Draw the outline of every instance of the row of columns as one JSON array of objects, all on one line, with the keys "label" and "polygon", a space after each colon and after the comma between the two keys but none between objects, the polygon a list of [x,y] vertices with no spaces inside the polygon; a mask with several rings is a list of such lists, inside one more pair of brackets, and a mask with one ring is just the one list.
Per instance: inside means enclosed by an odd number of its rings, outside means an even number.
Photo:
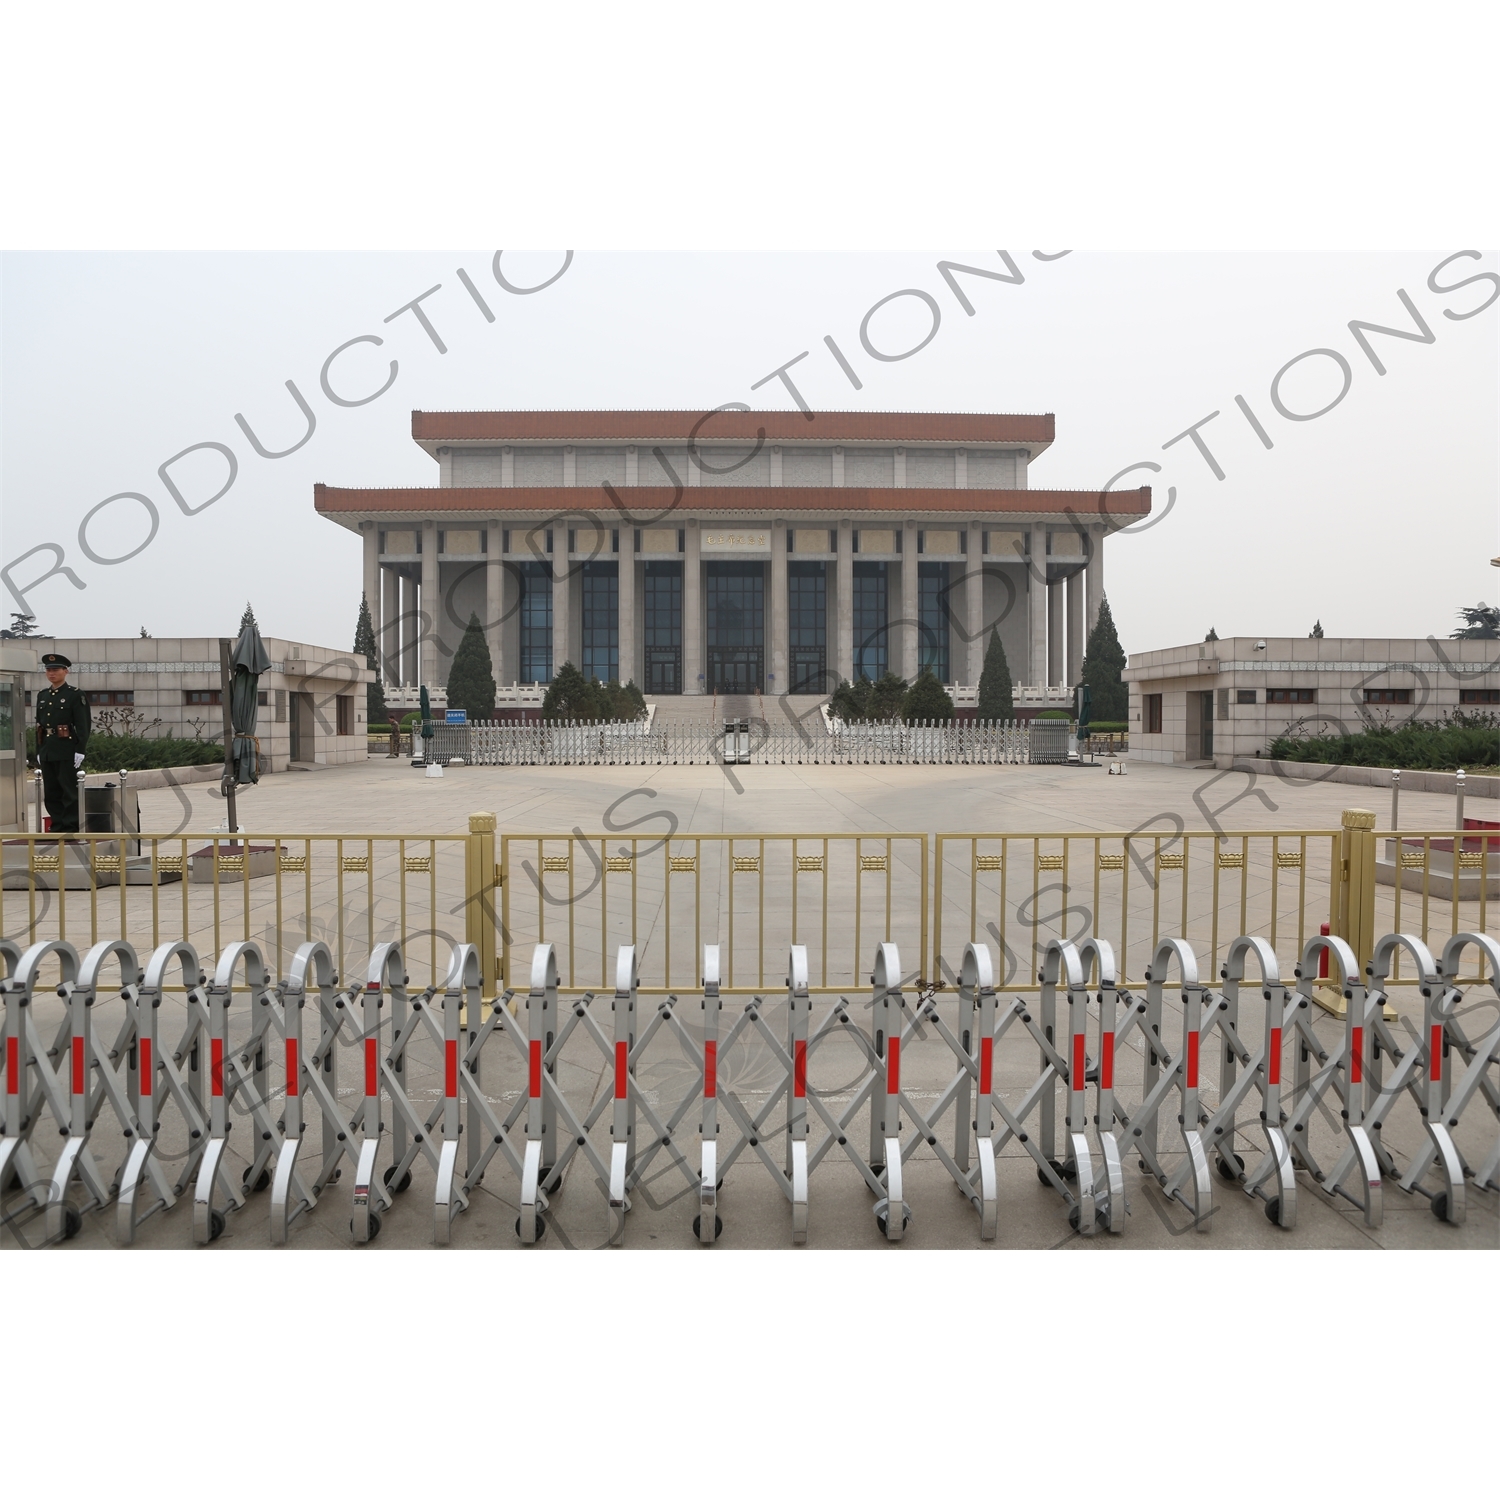
[{"label": "row of columns", "polygon": [[[1081,565],[1066,578],[1047,583],[1047,526],[1032,526],[1027,574],[1027,684],[1071,685],[1079,681],[1087,637],[1096,623],[1103,597],[1102,527],[1091,527]],[[380,564],[376,524],[366,522],[364,556],[365,595],[371,607],[384,681],[393,686],[441,685],[435,625],[439,598],[437,545],[431,522],[426,522],[419,580],[402,567]],[[686,691],[696,693],[706,669],[704,632],[689,625],[702,617],[702,562],[699,528],[688,527],[685,534],[683,593],[683,672]],[[788,681],[787,530],[772,529],[767,668],[778,685]],[[509,681],[515,674],[505,668],[501,626],[511,607],[498,527],[491,527],[485,562],[485,631],[498,681]],[[835,562],[834,668],[843,677],[851,676],[853,660],[853,553],[844,532]],[[977,683],[987,642],[980,575],[976,570],[962,585],[962,680]],[[575,569],[558,568],[553,579],[553,664],[580,659],[582,642],[571,640],[572,589],[582,581]],[[920,638],[917,566],[900,567],[899,640],[890,642],[912,676]],[[619,660],[627,677],[638,660],[636,633],[636,570],[627,555],[619,575]],[[961,661],[953,655],[949,666],[958,679]]]}]

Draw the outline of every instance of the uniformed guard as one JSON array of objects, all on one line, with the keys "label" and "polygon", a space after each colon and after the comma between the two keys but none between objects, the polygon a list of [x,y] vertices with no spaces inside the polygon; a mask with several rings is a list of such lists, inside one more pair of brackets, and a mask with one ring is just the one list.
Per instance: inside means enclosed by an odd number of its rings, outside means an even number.
[{"label": "uniformed guard", "polygon": [[46,653],[40,659],[50,685],[38,693],[36,703],[37,760],[42,772],[45,804],[53,833],[77,833],[79,829],[79,799],[77,773],[82,764],[91,728],[91,715],[86,694],[66,681],[72,662],[60,653]]}]

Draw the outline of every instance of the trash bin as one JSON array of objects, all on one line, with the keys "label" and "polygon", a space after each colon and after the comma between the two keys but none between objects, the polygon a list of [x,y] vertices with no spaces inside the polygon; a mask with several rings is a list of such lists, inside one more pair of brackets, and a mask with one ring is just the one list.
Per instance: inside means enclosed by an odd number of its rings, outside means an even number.
[{"label": "trash bin", "polygon": [[[105,834],[110,833],[139,834],[139,808],[138,793],[132,789],[122,789],[117,782],[111,781],[101,786],[84,787],[82,832]],[[139,852],[137,846],[128,852]]]}]

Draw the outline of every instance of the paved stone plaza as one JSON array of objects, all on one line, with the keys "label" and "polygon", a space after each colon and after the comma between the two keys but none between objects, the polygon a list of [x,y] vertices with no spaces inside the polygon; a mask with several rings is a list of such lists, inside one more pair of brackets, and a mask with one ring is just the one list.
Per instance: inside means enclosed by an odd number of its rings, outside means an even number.
[{"label": "paved stone plaza", "polygon": [[[244,796],[241,817],[251,830],[269,833],[464,833],[474,810],[494,810],[504,831],[592,831],[652,814],[671,813],[681,832],[1117,831],[1177,818],[1190,829],[1206,827],[1205,809],[1227,829],[1334,829],[1344,808],[1369,802],[1361,788],[1155,766],[1134,766],[1124,778],[1089,767],[921,768],[453,768],[439,781],[400,761],[373,760],[368,765],[277,775]],[[1239,1188],[1214,1177],[1214,1206],[1207,1234],[1127,1161],[1130,1214],[1124,1234],[1085,1241],[1069,1231],[1064,1208],[1014,1141],[999,1160],[999,1248],[1395,1248],[1494,1248],[1500,1241],[1495,1195],[1470,1192],[1466,1226],[1439,1223],[1424,1200],[1386,1184],[1384,1224],[1370,1231],[1355,1206],[1325,1197],[1301,1174],[1297,1228],[1280,1232]],[[907,1164],[905,1193],[915,1215],[904,1244],[914,1248],[979,1247],[976,1216],[925,1146]],[[773,1248],[790,1244],[786,1199],[748,1151],[720,1192],[721,1248]],[[809,1248],[881,1247],[867,1188],[837,1152],[813,1175]],[[629,1247],[692,1249],[695,1196],[682,1172],[661,1155],[634,1194],[624,1240]],[[518,1249],[516,1176],[498,1157],[453,1231],[455,1246]],[[576,1157],[550,1207],[544,1247],[597,1246],[607,1239],[607,1207],[586,1163]],[[143,831],[208,831],[222,821],[223,805],[207,786],[142,794]],[[432,1243],[432,1171],[419,1160],[410,1190],[387,1212],[376,1248],[424,1248]],[[291,1244],[306,1248],[348,1246],[349,1171],[292,1230]],[[589,1107],[609,1090],[610,1066],[580,1034],[559,1063],[559,1081],[573,1101]],[[921,1108],[933,1108],[953,1067],[932,1035],[903,1053],[904,1086]],[[648,1099],[663,1109],[695,1086],[683,1054],[671,1043],[644,1058],[637,1074]],[[841,1108],[861,1064],[852,1044],[836,1034],[810,1067],[809,1083],[832,1107]],[[525,1093],[525,1069],[497,1036],[485,1055],[484,1092],[502,1115]],[[751,1106],[766,1093],[764,1047],[743,1042],[721,1060],[721,1079]],[[268,1245],[268,1192],[230,1216],[220,1249]],[[185,1202],[143,1225],[138,1244],[185,1248],[191,1241],[191,1206]],[[1452,798],[1408,792],[1400,808],[1404,827],[1440,829],[1453,820]],[[1035,1071],[1035,1048],[1022,1045],[996,1061],[1000,1087],[1019,1094]],[[1465,1115],[1459,1143],[1473,1161],[1493,1140],[1494,1120],[1480,1102]],[[1384,1144],[1403,1162],[1423,1138],[1405,1101],[1388,1125]],[[414,1056],[408,1084],[413,1100],[436,1101],[442,1092],[436,1053]],[[115,1241],[113,1211],[86,1214],[76,1247],[103,1247]],[[697,1123],[690,1112],[676,1132],[686,1161],[696,1163]],[[302,1159],[309,1181],[319,1166],[320,1129],[310,1124]],[[765,1014],[772,1033],[784,1035],[785,1003],[771,986]],[[1261,1151],[1253,1103],[1245,1104],[1239,1126],[1250,1152]],[[1258,1001],[1250,1000],[1243,1015],[1243,1034],[1259,1035]],[[1163,1121],[1164,1164],[1176,1166],[1173,1129]],[[1316,1029],[1330,1043],[1342,1024],[1319,1013]],[[1420,1015],[1409,990],[1396,997],[1402,1015]],[[164,1034],[172,1035],[184,1008],[175,996]],[[114,1162],[120,1145],[102,1140],[101,1161]],[[1324,1149],[1336,1138],[1333,1116],[1321,1128]],[[725,1000],[726,1027],[740,1010],[738,998]],[[861,1114],[848,1131],[858,1141],[868,1131]],[[641,1014],[649,1018],[657,1002],[642,995]],[[815,999],[815,1021],[831,1001]]]}]

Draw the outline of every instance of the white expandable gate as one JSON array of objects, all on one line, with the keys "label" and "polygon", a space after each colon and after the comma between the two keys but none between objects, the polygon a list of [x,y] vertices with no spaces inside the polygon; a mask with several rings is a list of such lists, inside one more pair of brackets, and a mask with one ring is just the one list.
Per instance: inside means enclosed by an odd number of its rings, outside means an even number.
[{"label": "white expandable gate", "polygon": [[[323,1208],[348,1167],[349,1239],[368,1244],[418,1180],[431,1192],[433,1242],[449,1244],[455,1219],[481,1201],[517,1204],[513,1230],[524,1245],[542,1242],[563,1185],[599,1191],[604,1241],[625,1244],[633,1203],[668,1184],[693,1210],[684,1234],[705,1247],[735,1235],[734,1168],[757,1161],[786,1203],[789,1241],[810,1239],[815,1187],[843,1161],[865,1184],[880,1237],[899,1243],[913,1224],[911,1159],[929,1155],[974,1208],[980,1241],[997,1239],[1006,1210],[1005,1156],[1025,1158],[1080,1236],[1127,1234],[1126,1163],[1137,1157],[1145,1191],[1186,1210],[1196,1231],[1210,1230],[1217,1182],[1259,1199],[1270,1222],[1293,1231],[1307,1184],[1380,1225],[1388,1186],[1425,1197],[1439,1220],[1462,1226],[1476,1192],[1500,1192],[1500,1133],[1475,1164],[1465,1159],[1456,1134],[1467,1109],[1500,1117],[1500,1017],[1477,992],[1500,1000],[1500,942],[1461,932],[1435,957],[1416,937],[1391,933],[1376,944],[1365,975],[1340,938],[1310,939],[1289,986],[1263,938],[1234,939],[1213,989],[1184,940],[1161,941],[1138,993],[1122,987],[1108,942],[1050,942],[1034,993],[1000,992],[989,946],[966,945],[953,987],[908,992],[896,944],[877,944],[867,997],[836,996],[815,1016],[805,947],[789,950],[785,996],[754,996],[727,1014],[717,945],[703,948],[701,986],[641,1014],[636,949],[619,948],[612,995],[562,995],[552,946],[535,947],[528,993],[483,997],[477,951],[455,946],[442,984],[412,995],[397,945],[377,946],[363,978],[344,986],[325,943],[303,943],[279,980],[254,942],[231,944],[208,975],[191,944],[165,943],[142,965],[129,943],[0,945],[4,1010],[4,1105],[0,1173],[6,1227],[26,1244],[73,1239],[87,1214],[113,1205],[116,1243],[134,1243],[141,1225],[192,1193],[191,1240],[210,1245],[253,1194],[270,1188],[269,1240],[289,1244],[302,1217]],[[1385,1019],[1397,956],[1416,973],[1422,1024]],[[1335,1037],[1316,1030],[1315,996],[1323,958],[1347,1005]],[[1403,1102],[1417,1112],[1420,1144],[1401,1165],[1382,1137]],[[852,1061],[853,1075],[826,1089],[810,1081],[819,1053]],[[1257,983],[1264,1012],[1254,1037],[1242,1036],[1240,1017]],[[1460,982],[1461,964],[1479,958],[1485,979]],[[303,1033],[310,1000],[319,1033],[309,1049]],[[489,1171],[499,1174],[482,1201],[474,1196]],[[317,1160],[306,1132],[317,1114]]]}]

